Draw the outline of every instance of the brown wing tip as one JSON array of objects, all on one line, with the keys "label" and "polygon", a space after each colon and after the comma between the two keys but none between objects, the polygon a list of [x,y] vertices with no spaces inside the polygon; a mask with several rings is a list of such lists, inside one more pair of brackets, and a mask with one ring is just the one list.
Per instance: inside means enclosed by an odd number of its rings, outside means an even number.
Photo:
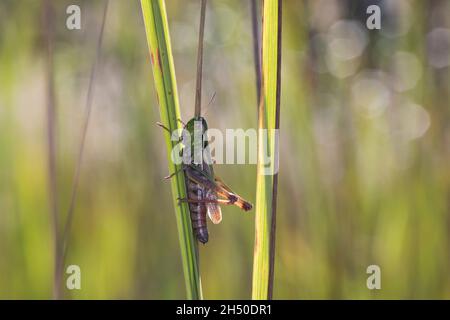
[{"label": "brown wing tip", "polygon": [[237,206],[245,211],[248,211],[252,209],[252,204],[235,195],[230,195],[229,194],[228,199],[232,204],[238,205]]},{"label": "brown wing tip", "polygon": [[241,208],[242,210],[247,211],[251,210],[253,206],[252,205],[251,203],[241,200],[235,203],[235,204]]},{"label": "brown wing tip", "polygon": [[247,211],[251,210],[253,206],[252,205],[251,203],[245,202],[243,204],[243,210]]}]

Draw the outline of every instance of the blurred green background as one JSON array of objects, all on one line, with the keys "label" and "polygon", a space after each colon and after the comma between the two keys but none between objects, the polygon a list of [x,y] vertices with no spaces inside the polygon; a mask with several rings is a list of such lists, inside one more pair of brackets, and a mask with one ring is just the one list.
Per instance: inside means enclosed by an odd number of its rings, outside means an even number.
[{"label": "blurred green background", "polygon": [[[282,64],[281,145],[274,297],[278,299],[377,298],[450,298],[450,112],[449,95],[450,1],[391,0],[387,1],[289,1],[284,1]],[[82,290],[64,291],[67,298],[173,299],[186,297],[169,183],[162,179],[168,173],[162,131],[155,124],[159,115],[139,1],[112,0],[109,7],[80,182],[66,265],[79,264],[82,275]],[[0,0],[0,298],[51,298],[53,282],[53,245],[48,192],[46,117],[46,60],[42,2],[29,0]],[[52,1],[55,12],[54,70],[57,116],[57,184],[61,228],[68,208],[89,79],[102,15],[103,1]],[[255,128],[257,109],[249,1],[210,0],[206,17],[203,100],[205,104],[215,92],[217,98],[206,114],[211,128]],[[222,224],[210,227],[210,242],[199,249],[204,298],[250,299],[254,227],[254,212],[244,213],[233,207],[224,207]],[[199,1],[168,0],[167,9],[183,120],[193,116]],[[218,165],[216,171],[235,191],[253,202],[255,194],[255,165]],[[367,5],[380,4],[382,11],[382,30],[368,30],[365,25]],[[81,6],[82,29],[70,31],[66,27],[66,7],[72,3]],[[366,267],[373,264],[381,266],[381,290],[366,289]]]}]

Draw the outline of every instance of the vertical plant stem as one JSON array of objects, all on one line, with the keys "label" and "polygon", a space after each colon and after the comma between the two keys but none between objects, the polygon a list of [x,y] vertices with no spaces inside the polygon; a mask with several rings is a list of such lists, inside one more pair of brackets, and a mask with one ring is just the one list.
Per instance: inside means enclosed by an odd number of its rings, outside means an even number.
[{"label": "vertical plant stem", "polygon": [[206,4],[206,0],[202,0],[201,7],[200,19],[199,30],[198,51],[197,56],[197,69],[196,82],[195,105],[195,117],[201,117],[201,99],[202,77],[203,55],[203,46],[204,32],[205,18]]},{"label": "vertical plant stem", "polygon": [[[153,69],[154,82],[158,99],[161,121],[171,132],[180,128],[179,122],[180,116],[178,94],[167,19],[165,4],[163,0],[141,0],[141,4],[143,15],[146,33]],[[181,170],[180,165],[175,165],[171,157],[171,152],[177,141],[172,141],[170,133],[164,131],[165,138],[169,173],[177,172],[171,180],[172,194],[176,217],[181,255],[187,295],[187,299],[202,299],[202,295],[201,284],[197,252],[197,244],[194,238],[190,218],[188,204],[179,202],[178,199],[186,198],[186,188],[184,172]]]},{"label": "vertical plant stem", "polygon": [[253,47],[254,61],[255,73],[258,107],[260,102],[261,94],[261,40],[259,27],[258,20],[258,7],[257,0],[251,0],[250,5],[251,3],[251,9],[252,25]]},{"label": "vertical plant stem", "polygon": [[[269,270],[268,299],[272,299],[273,297],[274,274],[276,229],[276,211],[277,205],[278,183],[278,172],[276,172],[273,177],[272,209],[271,229],[270,236],[270,253],[269,257],[270,261]],[[282,27],[282,0],[280,0],[278,4],[278,18],[277,22],[278,26],[277,38],[277,68],[276,101],[275,129],[279,131],[280,125],[280,109],[281,87],[281,59]],[[276,138],[274,147],[275,157],[275,162],[278,163],[279,159],[279,142]]]},{"label": "vertical plant stem", "polygon": [[59,267],[60,254],[59,217],[57,187],[57,182],[56,137],[55,133],[56,129],[56,108],[54,84],[54,65],[53,56],[54,34],[54,14],[53,7],[49,0],[45,0],[43,8],[44,12],[44,24],[46,43],[46,59],[47,105],[47,135],[48,175],[48,186],[50,210],[50,219],[52,223],[53,242],[54,252],[53,295],[54,299],[61,299],[61,271]]},{"label": "vertical plant stem", "polygon": [[[279,129],[280,114],[281,72],[281,1],[275,0],[265,0],[263,5],[262,48],[262,98],[259,105],[258,124],[259,133],[258,138],[258,153],[256,203],[255,230],[255,238],[252,295],[252,299],[272,299],[273,284],[275,247],[276,207],[278,176],[278,144],[277,133],[271,134]],[[270,163],[268,168],[264,161],[268,156]],[[267,130],[265,135],[264,130]]]}]

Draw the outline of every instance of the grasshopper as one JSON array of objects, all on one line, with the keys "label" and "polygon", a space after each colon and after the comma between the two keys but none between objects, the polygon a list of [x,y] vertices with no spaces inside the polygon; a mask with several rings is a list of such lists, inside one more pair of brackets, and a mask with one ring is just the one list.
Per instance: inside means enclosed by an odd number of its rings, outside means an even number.
[{"label": "grasshopper", "polygon": [[[208,242],[208,232],[207,227],[206,216],[207,214],[214,224],[220,223],[222,219],[222,215],[220,205],[235,205],[245,211],[251,210],[252,205],[234,192],[219,179],[214,173],[211,160],[211,153],[208,146],[207,125],[205,118],[201,116],[201,93],[204,27],[205,22],[206,0],[202,0],[200,18],[199,39],[198,46],[196,91],[195,102],[195,116],[185,124],[179,120],[184,125],[183,136],[182,135],[184,148],[181,150],[183,157],[183,163],[181,168],[184,172],[186,184],[187,198],[183,199],[177,199],[181,202],[187,202],[189,206],[191,222],[194,234],[199,241],[204,244]],[[176,172],[165,178],[170,178],[178,172]],[[162,127],[171,132],[168,128],[158,124]],[[200,124],[200,131],[197,129]],[[187,137],[190,138],[187,143]]]},{"label": "grasshopper", "polygon": [[[181,202],[187,202],[189,206],[191,222],[194,234],[199,241],[204,244],[208,242],[208,235],[206,214],[214,224],[220,223],[222,219],[222,215],[220,205],[235,205],[244,211],[248,211],[252,209],[252,204],[245,200],[240,196],[231,190],[219,177],[215,175],[211,161],[205,161],[205,155],[211,159],[207,136],[207,125],[206,121],[203,117],[199,116],[193,118],[184,124],[183,137],[184,142],[186,133],[193,137],[188,144],[190,152],[187,156],[188,161],[183,161],[181,170],[184,172],[187,192],[187,198],[183,199],[177,199]],[[197,155],[201,151],[202,159],[200,163],[195,163],[195,152]],[[170,132],[170,130],[159,122],[158,125]],[[197,132],[199,123],[201,126],[201,136]],[[166,177],[168,179],[175,175],[178,171]],[[182,149],[182,153],[186,152],[186,143],[184,148]]]}]

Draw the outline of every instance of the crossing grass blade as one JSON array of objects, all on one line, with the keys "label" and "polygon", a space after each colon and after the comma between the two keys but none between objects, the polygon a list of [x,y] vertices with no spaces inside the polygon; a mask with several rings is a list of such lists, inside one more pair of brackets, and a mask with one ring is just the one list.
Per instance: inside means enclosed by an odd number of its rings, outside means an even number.
[{"label": "crossing grass blade", "polygon": [[[180,116],[178,96],[175,73],[169,34],[167,16],[164,0],[141,0],[141,5],[144,21],[147,39],[152,62],[154,79],[159,105],[161,121],[172,132],[180,127],[179,120]],[[171,159],[171,152],[173,147],[176,142],[171,141],[170,133],[164,132],[167,149],[168,167],[170,173],[177,172],[171,180],[172,193],[175,210],[184,275],[187,294],[187,299],[202,299],[202,293],[199,269],[197,243],[193,235],[188,206],[186,203],[179,203],[177,199],[186,198],[186,189],[184,173],[180,169],[180,165],[175,165]]]},{"label": "crossing grass blade", "polygon": [[[255,237],[253,271],[252,299],[271,299],[273,290],[273,279],[275,244],[276,206],[278,177],[277,173],[278,161],[278,150],[277,139],[271,134],[272,130],[279,128],[280,105],[281,30],[281,0],[265,0],[263,5],[262,46],[262,81],[261,96],[258,114],[258,129],[266,129],[268,134],[263,135],[261,130],[259,130],[258,141],[258,155],[255,227]],[[264,174],[268,169],[264,163],[265,156],[270,159],[270,171],[274,174]]]}]

